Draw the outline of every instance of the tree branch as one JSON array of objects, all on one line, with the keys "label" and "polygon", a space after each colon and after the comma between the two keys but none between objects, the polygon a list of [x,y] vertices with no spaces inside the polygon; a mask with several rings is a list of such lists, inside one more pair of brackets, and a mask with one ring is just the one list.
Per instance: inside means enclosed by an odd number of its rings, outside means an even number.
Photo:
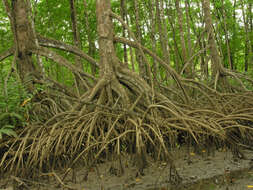
[{"label": "tree branch", "polygon": [[146,48],[137,42],[131,41],[125,38],[119,37],[114,37],[114,41],[117,42],[129,45],[130,46],[136,48],[141,48],[143,51],[144,52],[148,54],[152,57],[164,67],[165,67],[171,76],[176,82],[178,86],[179,87],[181,88],[183,92],[187,102],[189,101],[189,98],[182,85],[181,80],[181,76],[172,68],[164,61],[159,57],[147,48]]},{"label": "tree branch", "polygon": [[64,43],[60,41],[54,39],[50,39],[42,36],[41,35],[37,35],[39,43],[41,46],[55,48],[60,49],[65,51],[70,52],[79,56],[86,60],[90,63],[98,67],[99,63],[98,65],[97,61],[88,55],[86,54],[78,48],[74,46],[67,44]]},{"label": "tree branch", "polygon": [[75,66],[66,59],[63,57],[59,55],[55,52],[43,47],[39,47],[39,48],[31,50],[31,52],[48,58],[64,66],[70,70],[74,73],[78,75],[84,76],[85,78],[89,78],[93,80],[93,81],[97,81],[97,79],[91,75],[84,72]]},{"label": "tree branch", "polygon": [[8,1],[7,0],[3,0],[3,4],[4,6],[8,16],[10,20],[12,20],[12,16],[10,6]]},{"label": "tree branch", "polygon": [[0,62],[12,55],[14,54],[14,47],[12,47],[7,50],[1,53],[0,54]]}]

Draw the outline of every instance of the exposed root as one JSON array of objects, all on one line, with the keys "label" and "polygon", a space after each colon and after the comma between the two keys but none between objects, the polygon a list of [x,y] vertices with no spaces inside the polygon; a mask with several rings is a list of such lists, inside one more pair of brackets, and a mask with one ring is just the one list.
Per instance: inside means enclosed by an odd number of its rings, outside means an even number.
[{"label": "exposed root", "polygon": [[[171,147],[176,147],[177,142],[193,142],[192,146],[196,146],[206,144],[209,146],[227,146],[238,149],[238,145],[251,146],[253,134],[252,128],[253,120],[253,97],[251,92],[236,94],[218,94],[215,92],[207,94],[208,88],[204,89],[198,83],[194,86],[198,93],[191,100],[197,103],[194,105],[179,104],[163,95],[158,93],[153,104],[147,104],[151,98],[151,93],[147,89],[139,88],[135,92],[136,86],[128,80],[127,88],[122,85],[126,84],[122,82],[118,83],[123,87],[124,91],[112,88],[109,88],[109,84],[101,86],[94,95],[92,102],[80,102],[76,109],[68,108],[73,111],[62,110],[58,102],[47,97],[41,101],[39,112],[43,110],[43,106],[47,105],[43,113],[49,110],[52,116],[44,125],[36,126],[32,125],[27,127],[20,133],[18,138],[4,143],[7,144],[11,143],[7,151],[2,155],[0,165],[3,170],[18,173],[21,175],[20,170],[27,174],[24,168],[34,168],[38,167],[40,171],[48,171],[65,165],[71,168],[77,163],[82,160],[93,165],[105,159],[112,159],[113,155],[128,154],[136,154],[140,174],[146,166],[145,161],[147,154],[156,160],[165,160],[173,165],[173,155],[170,154]],[[124,96],[120,94],[123,92],[127,94],[131,103],[128,107],[121,100]],[[86,92],[86,97],[89,98],[90,94]],[[81,98],[85,101],[85,95]],[[92,163],[87,160],[93,160]]]},{"label": "exposed root", "polygon": [[[85,91],[81,96],[77,95],[60,83],[49,79],[45,82],[38,79],[33,81],[42,84],[46,84],[50,81],[50,85],[42,96],[32,98],[33,106],[30,111],[31,119],[30,124],[20,131],[17,138],[11,139],[6,138],[0,142],[0,173],[9,172],[18,176],[37,177],[44,175],[53,175],[63,188],[72,188],[65,185],[61,179],[53,171],[57,168],[68,168],[72,169],[80,162],[84,163],[88,168],[108,160],[116,159],[120,162],[112,168],[111,172],[117,175],[123,174],[124,170],[120,155],[133,155],[138,167],[137,175],[144,175],[144,169],[147,165],[147,158],[165,161],[171,166],[170,180],[177,184],[180,180],[174,165],[171,150],[185,143],[189,146],[205,148],[213,147],[218,148],[225,146],[229,147],[235,154],[240,155],[240,147],[249,147],[253,145],[253,93],[248,91],[248,86],[252,86],[253,80],[241,74],[232,72],[221,68],[212,84],[203,83],[194,79],[184,79],[168,64],[154,53],[140,44],[130,29],[121,18],[109,11],[96,11],[102,14],[97,17],[100,49],[100,64],[77,48],[39,37],[39,43],[47,47],[57,47],[76,54],[84,58],[100,68],[100,78],[98,79],[76,67],[66,59],[55,52],[44,47],[39,46],[28,51],[35,54],[47,57],[67,68],[75,75],[79,77]],[[139,50],[148,68],[148,76],[145,80],[121,64],[116,55],[113,42],[118,42],[126,44]],[[155,85],[148,60],[144,52],[162,66],[167,76],[168,81],[157,81]],[[129,32],[133,41],[113,36],[111,19],[109,15],[119,20]],[[1,55],[0,60],[15,52],[11,49]],[[240,84],[241,88],[229,84],[228,77],[232,78],[234,82]],[[104,9],[109,1],[105,1],[99,8]]]},{"label": "exposed root", "polygon": [[[35,177],[39,173],[32,168],[36,168],[41,172],[49,172],[56,168],[62,167],[73,168],[79,162],[83,162],[88,166],[92,166],[104,161],[114,159],[115,155],[130,154],[135,156],[139,174],[144,175],[143,170],[147,165],[146,158],[150,157],[155,160],[166,160],[174,168],[173,159],[170,150],[183,143],[196,147],[215,147],[228,146],[234,153],[239,152],[239,146],[252,146],[253,102],[253,92],[227,93],[221,93],[207,85],[192,79],[183,79],[171,71],[174,78],[170,87],[166,87],[158,83],[160,91],[156,91],[146,82],[135,73],[121,66],[116,62],[114,70],[115,74],[108,73],[102,76],[92,88],[88,85],[87,90],[79,99],[75,97],[71,98],[70,92],[63,96],[63,91],[55,95],[55,88],[34,101],[33,107],[31,111],[32,119],[38,124],[30,125],[20,132],[19,138],[8,140],[0,144],[0,148],[2,148],[0,166],[2,172],[7,171],[21,175]],[[119,163],[116,168],[117,175],[121,175],[124,169],[118,156]],[[90,78],[85,74],[81,74],[85,78]],[[71,67],[74,72],[78,74],[77,70]],[[165,67],[167,65],[157,58]],[[4,149],[6,145],[10,146]]]}]

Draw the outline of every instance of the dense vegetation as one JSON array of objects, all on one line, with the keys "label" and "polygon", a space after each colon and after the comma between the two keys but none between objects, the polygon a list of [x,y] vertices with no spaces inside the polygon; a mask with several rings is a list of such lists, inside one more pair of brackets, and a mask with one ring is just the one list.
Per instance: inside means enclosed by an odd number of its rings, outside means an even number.
[{"label": "dense vegetation", "polygon": [[[167,160],[173,167],[173,157],[169,150],[184,144],[195,147],[229,147],[235,155],[244,156],[239,148],[252,146],[253,104],[253,17],[251,0],[193,0],[189,1],[171,0],[131,0],[96,0],[67,0],[13,1],[4,0],[0,5],[0,158],[0,171],[16,172],[22,175],[37,175],[37,169],[47,171],[60,166],[74,167],[75,163],[82,162],[87,166],[99,163],[103,158],[120,160],[123,154],[134,154],[141,173],[146,164],[147,157],[157,160]],[[120,167],[119,174],[124,170]]]}]

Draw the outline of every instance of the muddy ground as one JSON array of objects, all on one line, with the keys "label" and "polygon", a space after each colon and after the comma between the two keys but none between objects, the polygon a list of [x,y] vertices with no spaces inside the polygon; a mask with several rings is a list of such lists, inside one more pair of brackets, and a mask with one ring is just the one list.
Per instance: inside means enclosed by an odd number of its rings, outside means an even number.
[{"label": "muddy ground", "polygon": [[[209,155],[203,149],[200,155],[192,152],[188,153],[186,150],[181,148],[172,152],[174,156],[176,168],[182,180],[179,184],[173,177],[173,175],[170,175],[170,166],[166,163],[148,160],[149,167],[144,169],[144,175],[139,175],[134,164],[128,156],[123,156],[122,163],[125,167],[124,172],[120,177],[114,175],[119,172],[116,170],[119,169],[119,162],[108,162],[89,169],[88,176],[87,175],[87,169],[80,166],[73,171],[69,170],[62,172],[56,171],[42,175],[42,178],[35,181],[31,181],[13,176],[0,180],[0,190],[27,189],[35,190],[39,189],[44,190],[72,189],[79,190],[126,190],[130,189],[135,190],[236,190],[253,189],[253,159],[253,151],[244,151],[246,158],[242,159],[235,158],[230,151],[223,150],[215,151],[215,154]],[[172,180],[174,184],[170,184]]]}]

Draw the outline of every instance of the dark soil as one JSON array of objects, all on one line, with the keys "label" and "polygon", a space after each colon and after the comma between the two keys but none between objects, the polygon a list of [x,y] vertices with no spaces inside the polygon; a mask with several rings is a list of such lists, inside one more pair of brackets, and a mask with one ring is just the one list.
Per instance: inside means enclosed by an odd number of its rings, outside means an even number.
[{"label": "dark soil", "polygon": [[128,156],[123,156],[122,163],[124,167],[124,172],[120,177],[114,174],[118,173],[119,166],[119,162],[108,162],[89,169],[88,176],[86,176],[87,172],[87,169],[80,166],[73,171],[69,170],[67,177],[63,180],[64,172],[54,172],[47,174],[46,178],[36,180],[38,181],[22,179],[12,176],[8,178],[0,180],[0,190],[26,189],[37,190],[39,189],[44,190],[49,189],[53,190],[62,189],[91,190],[126,190],[130,189],[135,190],[241,190],[253,188],[253,171],[251,167],[253,168],[253,164],[251,160],[253,157],[253,152],[249,151],[243,151],[247,159],[239,159],[234,157],[230,151],[223,150],[217,151],[212,155],[208,156],[204,149],[200,155],[193,153],[188,154],[186,150],[182,148],[174,151],[176,168],[182,180],[180,183],[173,181],[173,175],[170,175],[170,166],[166,163],[149,160],[148,161],[149,166],[144,169],[144,175],[139,175],[136,167]]}]

